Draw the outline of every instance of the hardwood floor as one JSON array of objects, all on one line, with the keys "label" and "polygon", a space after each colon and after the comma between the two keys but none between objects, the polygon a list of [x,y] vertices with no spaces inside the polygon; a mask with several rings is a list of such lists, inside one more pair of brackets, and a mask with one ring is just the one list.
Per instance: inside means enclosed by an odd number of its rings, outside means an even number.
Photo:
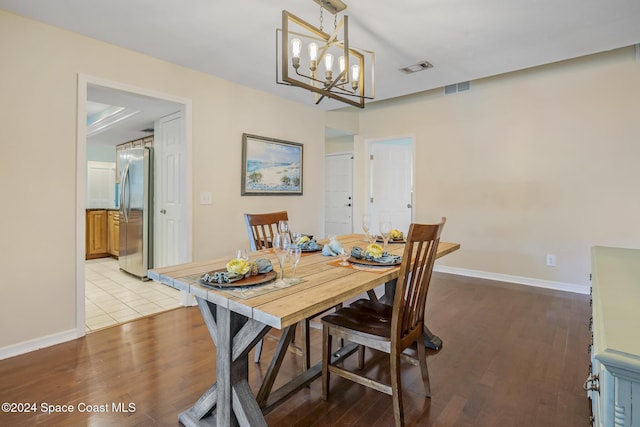
[{"label": "hardwood floor", "polygon": [[[438,273],[434,273],[427,304],[427,320],[431,329],[445,341],[439,352],[429,351],[427,357],[431,380],[432,399],[424,399],[419,369],[407,363],[402,377],[406,426],[589,426],[589,402],[582,387],[589,365],[588,345],[589,296],[555,291]],[[215,380],[215,349],[196,307],[173,310],[93,333],[81,339],[0,361],[0,401],[36,405],[31,413],[0,413],[0,425],[23,426],[113,425],[124,426],[178,425],[177,414],[192,405]],[[266,416],[269,426],[363,426],[372,427],[393,425],[393,413],[390,396],[332,376],[330,401],[323,402],[320,396],[320,381],[315,382]],[[256,391],[276,343],[266,339],[261,364],[250,364],[251,387]],[[384,379],[385,364],[382,355],[368,353],[366,369]],[[278,382],[300,370],[300,360],[289,353]],[[313,363],[320,358],[321,330],[312,329]],[[73,413],[43,413],[44,405],[71,405]],[[119,404],[130,412],[114,412]]]}]

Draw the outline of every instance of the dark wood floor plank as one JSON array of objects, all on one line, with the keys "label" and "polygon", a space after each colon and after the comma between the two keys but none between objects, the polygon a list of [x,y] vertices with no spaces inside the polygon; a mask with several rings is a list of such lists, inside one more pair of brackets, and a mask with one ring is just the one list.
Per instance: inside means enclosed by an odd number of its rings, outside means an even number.
[{"label": "dark wood floor plank", "polygon": [[[426,352],[431,379],[432,399],[424,399],[419,367],[405,364],[402,373],[406,426],[563,426],[588,427],[589,403],[582,388],[590,361],[587,347],[589,340],[588,322],[590,309],[588,296],[438,273],[434,273],[427,305],[426,317],[431,329],[445,341],[442,350]],[[198,308],[182,308],[93,333],[81,339],[0,361],[0,402],[35,402],[38,406],[36,413],[0,413],[0,425],[22,426],[115,425],[121,426],[178,425],[178,414],[191,406],[215,380],[215,349]],[[391,397],[338,378],[331,378],[331,400],[323,402],[319,380],[295,395],[266,416],[267,422],[274,426],[386,426],[394,424]],[[249,384],[255,393],[263,379],[276,343],[265,339],[261,365],[250,364]],[[300,357],[287,352],[276,388],[303,368]],[[366,368],[371,375],[388,378],[385,359],[379,354],[368,352]],[[44,414],[39,410],[42,403],[75,406],[74,414]],[[312,365],[320,360],[321,330],[311,328]],[[80,404],[109,405],[110,413],[79,413],[77,409]],[[111,404],[135,404],[135,412],[113,413]],[[355,357],[344,362],[355,367]]]}]

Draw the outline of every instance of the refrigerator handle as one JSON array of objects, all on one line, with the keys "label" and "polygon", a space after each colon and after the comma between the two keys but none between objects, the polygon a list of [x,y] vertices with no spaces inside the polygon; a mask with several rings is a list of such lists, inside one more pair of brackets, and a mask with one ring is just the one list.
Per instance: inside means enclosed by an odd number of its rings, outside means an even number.
[{"label": "refrigerator handle", "polygon": [[122,175],[121,184],[120,199],[121,197],[120,203],[121,209],[124,215],[125,222],[128,222],[129,206],[128,207],[129,202],[127,184],[128,186],[129,170],[129,165],[127,164],[124,169]]},{"label": "refrigerator handle", "polygon": [[120,209],[124,209],[124,188],[125,182],[124,184],[125,178],[125,174],[126,166],[122,171],[120,177],[120,184],[119,199],[119,203]]}]

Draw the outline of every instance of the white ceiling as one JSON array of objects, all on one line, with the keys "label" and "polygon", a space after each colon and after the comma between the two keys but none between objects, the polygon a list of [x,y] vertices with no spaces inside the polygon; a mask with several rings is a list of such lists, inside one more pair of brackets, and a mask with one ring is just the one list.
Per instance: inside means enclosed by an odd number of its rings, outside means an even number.
[{"label": "white ceiling", "polygon": [[179,110],[182,105],[167,101],[95,85],[87,85],[87,117],[100,113],[110,106],[125,107],[137,111],[135,115],[102,132],[87,138],[88,144],[98,144],[115,145],[145,137],[153,133],[144,130],[154,128],[154,121]]},{"label": "white ceiling", "polygon": [[[640,43],[640,0],[399,0],[346,0],[351,45],[375,51],[375,100],[382,100],[499,74]],[[54,0],[0,0],[0,8],[63,28],[299,102],[313,106],[311,94],[303,89],[277,85],[275,81],[275,29],[281,27],[281,11],[285,9],[313,24],[319,25],[319,7],[313,0],[282,0],[278,2],[262,0],[191,0],[184,2],[164,0]],[[424,60],[430,61],[435,67],[409,76],[398,69]],[[334,109],[345,106],[337,101],[325,100],[317,108]],[[325,29],[332,26],[332,16],[325,12]]]}]

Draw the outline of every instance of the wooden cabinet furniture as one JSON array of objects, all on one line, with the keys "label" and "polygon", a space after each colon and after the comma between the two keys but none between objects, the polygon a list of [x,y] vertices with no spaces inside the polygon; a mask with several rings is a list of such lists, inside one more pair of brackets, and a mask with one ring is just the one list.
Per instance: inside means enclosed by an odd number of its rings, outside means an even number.
[{"label": "wooden cabinet furniture", "polygon": [[110,256],[118,257],[119,253],[119,214],[117,210],[95,209],[88,209],[86,212],[86,259],[104,258]]},{"label": "wooden cabinet furniture", "polygon": [[108,251],[109,255],[117,258],[119,255],[119,211],[110,210],[108,213]]},{"label": "wooden cabinet furniture", "polygon": [[152,147],[153,145],[153,135],[151,136],[132,141],[132,145],[134,148],[139,147]]},{"label": "wooden cabinet furniture", "polygon": [[640,328],[640,250],[605,247],[593,247],[592,252],[592,318],[591,371],[584,385],[592,402],[592,424],[599,427],[625,427],[640,426],[640,336],[638,332]]},{"label": "wooden cabinet furniture", "polygon": [[107,210],[86,210],[86,259],[93,259],[108,256],[108,227]]}]

